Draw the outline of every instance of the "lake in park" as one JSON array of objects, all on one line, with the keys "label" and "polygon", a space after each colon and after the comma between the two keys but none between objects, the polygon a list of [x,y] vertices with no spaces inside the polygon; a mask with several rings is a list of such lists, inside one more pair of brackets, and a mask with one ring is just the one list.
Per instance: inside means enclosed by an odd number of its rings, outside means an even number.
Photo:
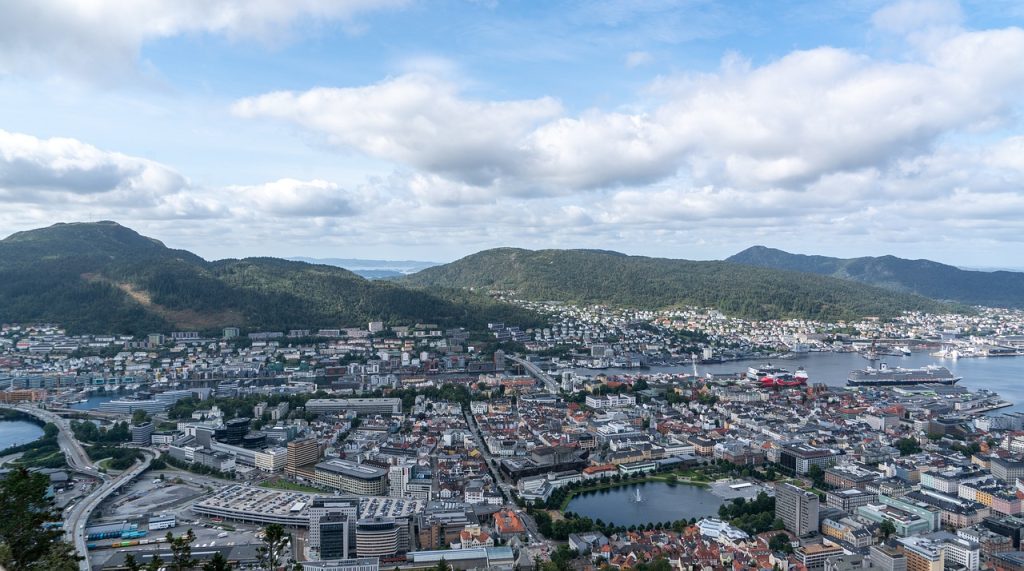
[{"label": "lake in park", "polygon": [[[723,503],[723,499],[713,494],[709,488],[684,484],[673,485],[662,482],[648,482],[583,493],[575,496],[569,503],[566,510],[595,520],[600,519],[605,523],[628,526],[659,522],[672,522],[676,520],[717,516],[718,509]],[[640,493],[640,502],[636,501],[638,489]]]}]

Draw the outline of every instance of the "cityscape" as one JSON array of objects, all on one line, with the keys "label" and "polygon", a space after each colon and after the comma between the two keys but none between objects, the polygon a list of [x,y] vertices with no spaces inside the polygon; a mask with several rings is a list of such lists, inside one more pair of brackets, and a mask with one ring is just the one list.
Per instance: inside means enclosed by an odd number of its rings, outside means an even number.
[{"label": "cityscape", "polygon": [[1024,9],[1013,0],[886,0],[748,3],[713,0],[258,0],[16,0],[0,2],[0,319],[0,571],[1024,571]]}]

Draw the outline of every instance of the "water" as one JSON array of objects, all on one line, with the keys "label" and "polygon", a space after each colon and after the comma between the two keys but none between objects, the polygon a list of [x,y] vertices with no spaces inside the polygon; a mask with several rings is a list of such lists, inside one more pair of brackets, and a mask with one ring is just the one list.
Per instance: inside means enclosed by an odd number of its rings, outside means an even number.
[{"label": "water", "polygon": [[[906,357],[886,356],[879,360],[895,367],[913,368],[928,365],[944,366],[964,379],[958,384],[972,390],[987,389],[995,392],[1015,406],[997,410],[996,414],[1024,411],[1024,357],[964,358],[953,360],[933,357],[925,350]],[[856,353],[826,353],[803,353],[792,358],[775,360],[772,364],[794,371],[801,366],[808,372],[811,383],[822,383],[832,386],[845,386],[849,372],[869,366],[870,362]],[[583,369],[575,370],[580,374],[594,375],[598,373],[631,375],[665,373],[693,373],[692,365],[685,366],[655,367],[646,370],[630,369],[608,369],[599,371]],[[762,360],[738,361],[714,364],[698,365],[698,373],[730,373],[745,371],[748,367],[761,365],[768,361]]]},{"label": "water", "polygon": [[96,395],[88,397],[85,402],[76,403],[69,406],[69,408],[79,410],[92,410],[97,408],[101,404],[118,398],[118,396],[110,393],[102,395]]},{"label": "water", "polygon": [[[706,488],[682,484],[670,485],[661,481],[638,484],[591,492],[575,496],[565,510],[594,519],[601,519],[605,523],[612,523],[626,526],[716,516],[723,500],[713,494]],[[635,500],[636,489],[640,490],[643,501],[638,504]]]},{"label": "water", "polygon": [[9,447],[28,443],[38,439],[43,436],[43,429],[39,426],[31,422],[16,420],[18,421],[0,421],[0,451]]}]

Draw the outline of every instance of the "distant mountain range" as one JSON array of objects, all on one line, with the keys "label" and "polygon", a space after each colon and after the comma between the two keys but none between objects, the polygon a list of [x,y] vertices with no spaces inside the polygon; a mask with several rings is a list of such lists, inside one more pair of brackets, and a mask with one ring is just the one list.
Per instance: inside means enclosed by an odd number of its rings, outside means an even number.
[{"label": "distant mountain range", "polygon": [[396,279],[371,281],[334,265],[270,258],[254,258],[207,261],[188,251],[174,249],[113,222],[57,224],[47,228],[15,233],[0,242],[0,320],[7,322],[57,322],[74,332],[105,332],[142,333],[173,330],[213,331],[228,324],[251,330],[358,326],[374,319],[394,323],[427,322],[481,329],[489,322],[500,321],[529,326],[544,322],[538,314],[489,298],[488,290],[513,291],[522,298],[657,309],[685,306],[714,307],[732,315],[754,319],[803,318],[846,320],[870,315],[888,317],[907,309],[936,312],[963,309],[928,297],[977,304],[1021,307],[1024,303],[1024,274],[1005,272],[972,272],[926,261],[911,261],[888,257],[851,260],[789,254],[765,248],[752,248],[725,261],[694,261],[631,256],[603,250],[530,250],[503,248],[482,251],[448,264],[432,266],[404,275],[427,262],[336,259],[318,261],[403,274]]},{"label": "distant mountain range", "polygon": [[229,325],[250,329],[272,329],[361,326],[372,320],[403,323],[424,322],[482,328],[490,321],[505,321],[527,325],[540,322],[536,314],[462,290],[435,288],[430,292],[387,282],[372,282],[342,268],[271,258],[232,259],[209,262],[185,250],[176,250],[113,222],[59,224],[46,228],[16,233],[0,241],[0,318],[5,322],[59,322],[73,332],[118,332],[139,334],[154,331],[183,330],[209,331]]},{"label": "distant mountain range", "polygon": [[341,267],[368,279],[383,279],[399,277],[413,273],[429,267],[440,265],[436,262],[407,260],[396,261],[392,260],[358,259],[340,258],[321,258],[293,257],[289,260]]},{"label": "distant mountain range", "polygon": [[731,314],[754,319],[793,317],[838,320],[867,316],[892,316],[903,310],[950,311],[952,306],[909,293],[896,293],[848,280],[779,269],[766,269],[722,261],[695,261],[629,256],[615,252],[595,250],[532,250],[500,248],[480,252],[448,264],[432,267],[400,279],[399,283],[428,287],[469,288],[480,290],[509,290],[526,299],[606,304],[646,308],[664,308],[688,305],[714,307]]},{"label": "distant mountain range", "polygon": [[1024,308],[1024,273],[1008,271],[971,271],[927,260],[911,260],[888,256],[845,259],[821,256],[795,254],[762,246],[754,246],[728,258],[729,262],[759,267],[810,273],[869,284],[895,291],[916,294],[939,300],[948,300],[967,304],[999,307]]}]

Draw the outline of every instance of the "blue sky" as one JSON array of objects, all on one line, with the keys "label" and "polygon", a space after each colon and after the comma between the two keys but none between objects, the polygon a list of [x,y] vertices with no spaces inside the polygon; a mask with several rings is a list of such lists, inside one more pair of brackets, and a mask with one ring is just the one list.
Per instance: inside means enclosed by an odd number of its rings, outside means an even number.
[{"label": "blue sky", "polygon": [[602,1],[548,2],[369,0],[141,1],[126,5],[112,0],[0,2],[0,200],[0,226],[11,232],[61,221],[111,219],[208,258],[264,255],[448,260],[494,246],[607,248],[643,255],[703,259],[724,257],[756,243],[807,253],[849,256],[889,253],[972,266],[1020,267],[1024,208],[1024,141],[1020,121],[1024,90],[1024,12],[1016,2],[931,0],[823,2]]}]

